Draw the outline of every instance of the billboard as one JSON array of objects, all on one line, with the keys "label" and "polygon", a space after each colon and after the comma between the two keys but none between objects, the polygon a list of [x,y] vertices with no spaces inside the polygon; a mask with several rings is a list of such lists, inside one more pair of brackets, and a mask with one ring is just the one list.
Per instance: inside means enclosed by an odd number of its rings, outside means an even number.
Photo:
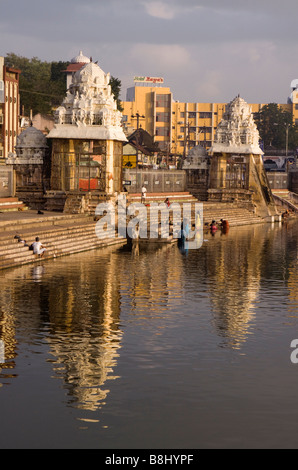
[{"label": "billboard", "polygon": [[136,155],[123,155],[123,167],[126,168],[136,168]]},{"label": "billboard", "polygon": [[149,83],[150,83],[154,84],[159,83],[159,84],[164,83],[164,79],[162,77],[158,77],[140,76],[135,76],[134,78],[134,82]]}]

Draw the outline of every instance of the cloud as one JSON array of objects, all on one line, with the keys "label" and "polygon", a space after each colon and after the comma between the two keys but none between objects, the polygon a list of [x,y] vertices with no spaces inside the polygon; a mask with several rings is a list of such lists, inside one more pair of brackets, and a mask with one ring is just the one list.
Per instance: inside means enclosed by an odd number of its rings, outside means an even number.
[{"label": "cloud", "polygon": [[135,68],[140,67],[140,73],[152,75],[155,69],[159,74],[163,72],[172,73],[176,70],[182,67],[186,67],[189,63],[190,59],[190,53],[186,48],[180,45],[156,44],[137,44],[131,47],[129,54],[130,60],[134,60]]},{"label": "cloud", "polygon": [[162,2],[154,1],[150,2],[142,2],[148,15],[158,18],[163,19],[170,20],[174,18],[175,16],[175,8],[173,8],[167,4]]}]

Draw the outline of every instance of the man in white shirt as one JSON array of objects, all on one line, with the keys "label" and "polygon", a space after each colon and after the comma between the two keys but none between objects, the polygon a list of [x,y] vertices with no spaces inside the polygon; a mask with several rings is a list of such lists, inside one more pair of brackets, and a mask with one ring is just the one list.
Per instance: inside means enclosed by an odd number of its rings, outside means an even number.
[{"label": "man in white shirt", "polygon": [[143,185],[141,192],[142,192],[141,199],[142,204],[144,201],[145,203],[146,196],[147,188]]},{"label": "man in white shirt", "polygon": [[32,245],[33,249],[33,253],[36,254],[40,255],[42,257],[46,249],[41,243],[39,240],[39,237],[36,237],[35,241]]}]

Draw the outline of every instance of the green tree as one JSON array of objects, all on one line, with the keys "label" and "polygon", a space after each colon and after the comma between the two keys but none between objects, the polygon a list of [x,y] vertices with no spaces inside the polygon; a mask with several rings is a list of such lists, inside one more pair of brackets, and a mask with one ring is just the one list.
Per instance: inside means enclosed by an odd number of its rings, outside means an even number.
[{"label": "green tree", "polygon": [[119,79],[112,76],[111,76],[110,80],[111,90],[117,102],[117,109],[121,111],[123,111],[123,107],[121,105],[120,95],[121,91],[121,82]]},{"label": "green tree", "polygon": [[29,59],[25,57],[19,56],[13,53],[9,53],[5,58],[5,65],[21,70],[20,79],[20,91],[21,111],[28,115],[32,109],[33,115],[37,113],[46,114],[52,114],[53,108],[61,103],[66,91],[66,80],[65,75],[62,71],[67,65],[67,63],[57,62],[50,62],[42,61],[36,57]]},{"label": "green tree", "polygon": [[295,149],[298,145],[298,135],[296,126],[293,123],[293,118],[291,113],[283,110],[275,103],[269,103],[261,108],[260,112],[255,114],[255,121],[260,134],[260,138],[263,142],[265,151],[267,147],[273,147],[279,150],[285,150],[286,146],[286,142],[288,139],[288,149]]},{"label": "green tree", "polygon": [[[5,58],[5,65],[21,70],[20,79],[20,90],[21,112],[28,116],[32,109],[33,116],[38,113],[45,114],[52,114],[54,109],[62,103],[66,93],[66,77],[64,72],[70,62],[57,61],[49,62],[39,60],[36,56],[31,59],[17,55],[13,53],[8,53]],[[111,76],[110,83],[112,92],[117,102],[117,108],[122,111],[120,98],[121,86],[121,81],[117,78]]]}]

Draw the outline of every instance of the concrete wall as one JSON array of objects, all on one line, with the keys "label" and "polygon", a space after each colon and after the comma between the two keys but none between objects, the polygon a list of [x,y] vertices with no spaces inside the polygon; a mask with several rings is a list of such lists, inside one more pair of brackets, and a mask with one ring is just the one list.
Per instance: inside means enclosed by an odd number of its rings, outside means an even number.
[{"label": "concrete wall", "polygon": [[143,185],[147,188],[147,193],[172,192],[182,192],[186,191],[186,172],[183,170],[157,170],[123,169],[123,181],[132,183],[124,186],[129,193],[133,193],[140,192]]},{"label": "concrete wall", "polygon": [[275,172],[269,171],[271,172],[267,172],[267,175],[271,190],[272,189],[288,189],[288,183],[289,185],[288,177],[288,173],[284,172]]}]

